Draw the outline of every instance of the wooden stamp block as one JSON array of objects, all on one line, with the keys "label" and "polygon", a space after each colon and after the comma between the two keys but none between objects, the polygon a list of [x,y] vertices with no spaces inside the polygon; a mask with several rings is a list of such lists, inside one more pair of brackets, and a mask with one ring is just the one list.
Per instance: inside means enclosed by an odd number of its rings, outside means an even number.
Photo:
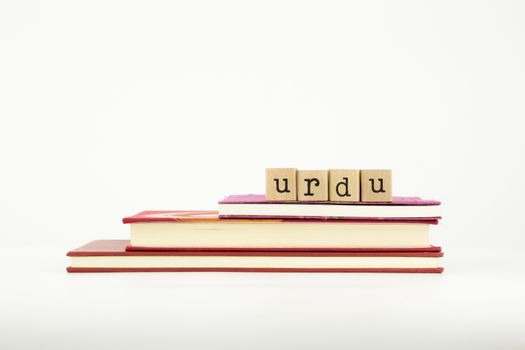
[{"label": "wooden stamp block", "polygon": [[361,170],[361,201],[366,202],[392,202],[392,179],[391,170],[387,169],[376,169],[374,170]]},{"label": "wooden stamp block", "polygon": [[328,170],[297,170],[297,181],[298,201],[328,201]]},{"label": "wooden stamp block", "polygon": [[352,169],[329,169],[329,201],[335,201],[356,202],[360,201],[360,171]]},{"label": "wooden stamp block", "polygon": [[266,168],[266,200],[293,201],[297,201],[297,187],[296,176],[297,170],[294,168]]}]

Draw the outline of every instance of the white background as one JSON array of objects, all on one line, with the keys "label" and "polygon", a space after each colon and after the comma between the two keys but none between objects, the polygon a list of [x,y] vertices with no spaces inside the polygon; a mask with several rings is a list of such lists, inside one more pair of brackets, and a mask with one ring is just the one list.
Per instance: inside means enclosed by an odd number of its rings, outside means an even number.
[{"label": "white background", "polygon": [[[525,37],[525,3],[520,1],[129,1],[4,1],[0,2],[0,181],[1,248],[0,349],[131,349],[158,347],[174,349],[367,348],[415,349],[428,348],[525,349],[524,199]],[[66,274],[67,251],[94,239],[128,237],[120,218],[145,209],[211,209],[226,194],[264,192],[264,168],[282,166],[305,169],[348,168],[393,168],[395,195],[416,195],[443,201],[444,219],[433,231],[432,242],[444,246],[446,272],[442,275],[332,274],[230,274],[226,273],[136,274]]]}]

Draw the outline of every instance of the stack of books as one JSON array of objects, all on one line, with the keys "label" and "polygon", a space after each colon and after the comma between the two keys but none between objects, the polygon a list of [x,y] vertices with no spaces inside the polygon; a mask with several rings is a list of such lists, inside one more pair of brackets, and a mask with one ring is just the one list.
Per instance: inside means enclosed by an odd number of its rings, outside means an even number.
[{"label": "stack of books", "polygon": [[272,272],[402,272],[439,273],[443,271],[439,258],[443,255],[440,247],[431,245],[429,238],[430,227],[437,224],[441,218],[440,202],[413,197],[395,197],[387,203],[347,202],[296,202],[269,200],[263,195],[232,195],[219,202],[218,211],[146,211],[124,218],[123,222],[130,225],[130,240],[97,240],[69,252],[72,261],[68,272],[144,272],[167,271],[235,271]]}]

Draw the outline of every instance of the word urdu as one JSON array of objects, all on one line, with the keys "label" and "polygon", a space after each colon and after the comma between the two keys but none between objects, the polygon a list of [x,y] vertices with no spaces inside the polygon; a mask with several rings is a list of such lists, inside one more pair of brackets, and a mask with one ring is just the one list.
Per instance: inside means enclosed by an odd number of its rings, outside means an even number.
[{"label": "word urdu", "polygon": [[392,177],[390,169],[368,169],[364,170],[348,169],[308,170],[298,170],[294,168],[266,168],[266,199],[272,201],[323,201],[346,202],[392,202]]}]

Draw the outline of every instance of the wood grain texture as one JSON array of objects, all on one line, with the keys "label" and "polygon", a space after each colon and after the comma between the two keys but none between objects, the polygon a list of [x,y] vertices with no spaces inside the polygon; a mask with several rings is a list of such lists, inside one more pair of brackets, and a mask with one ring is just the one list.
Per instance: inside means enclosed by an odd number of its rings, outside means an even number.
[{"label": "wood grain texture", "polygon": [[297,170],[297,196],[299,201],[328,201],[328,170]]},{"label": "wood grain texture", "polygon": [[329,201],[357,202],[360,201],[360,171],[355,169],[329,169]]},{"label": "wood grain texture", "polygon": [[266,168],[266,200],[292,201],[297,201],[297,169],[293,168]]},{"label": "wood grain texture", "polygon": [[366,170],[361,170],[361,202],[392,202],[392,175],[390,169],[368,169]]}]

